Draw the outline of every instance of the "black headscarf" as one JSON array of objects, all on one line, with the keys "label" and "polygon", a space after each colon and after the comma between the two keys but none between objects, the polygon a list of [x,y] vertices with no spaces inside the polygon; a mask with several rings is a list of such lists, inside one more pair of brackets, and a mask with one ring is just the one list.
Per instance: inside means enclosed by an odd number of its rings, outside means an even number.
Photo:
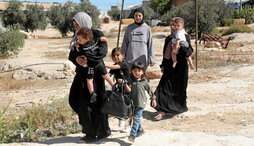
[{"label": "black headscarf", "polygon": [[138,25],[142,25],[144,22],[144,9],[143,11],[142,7],[138,7],[140,8],[136,8],[133,13],[133,19],[136,12],[138,12],[142,13],[143,17],[142,21],[139,23],[138,24],[135,20],[135,23]]}]

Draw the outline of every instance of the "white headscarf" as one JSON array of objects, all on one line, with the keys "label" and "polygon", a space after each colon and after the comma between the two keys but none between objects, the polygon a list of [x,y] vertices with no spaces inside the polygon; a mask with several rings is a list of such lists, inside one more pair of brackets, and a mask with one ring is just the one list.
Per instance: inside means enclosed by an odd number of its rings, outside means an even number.
[{"label": "white headscarf", "polygon": [[[83,12],[78,12],[78,13],[74,15],[73,20],[75,20],[81,28],[85,27],[91,29],[92,25],[92,19],[87,13]],[[73,45],[77,39],[77,31],[76,31],[74,36],[70,43],[70,47],[68,48],[73,49]]]}]

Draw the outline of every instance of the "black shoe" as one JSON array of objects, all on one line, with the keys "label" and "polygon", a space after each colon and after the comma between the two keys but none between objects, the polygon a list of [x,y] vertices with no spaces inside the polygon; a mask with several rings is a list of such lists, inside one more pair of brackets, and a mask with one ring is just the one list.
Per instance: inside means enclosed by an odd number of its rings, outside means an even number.
[{"label": "black shoe", "polygon": [[137,137],[141,136],[145,133],[144,129],[139,130],[141,129],[139,129],[137,133]]},{"label": "black shoe", "polygon": [[128,139],[130,142],[134,142],[135,140],[135,136],[131,134],[128,138]]},{"label": "black shoe", "polygon": [[97,94],[94,92],[91,93],[90,103],[93,103],[97,101]]},{"label": "black shoe", "polygon": [[98,140],[106,138],[110,136],[111,135],[111,131],[110,133],[98,134],[97,139],[98,137]]},{"label": "black shoe", "polygon": [[92,143],[97,141],[96,137],[87,135],[81,138],[81,140],[85,141],[87,143]]}]

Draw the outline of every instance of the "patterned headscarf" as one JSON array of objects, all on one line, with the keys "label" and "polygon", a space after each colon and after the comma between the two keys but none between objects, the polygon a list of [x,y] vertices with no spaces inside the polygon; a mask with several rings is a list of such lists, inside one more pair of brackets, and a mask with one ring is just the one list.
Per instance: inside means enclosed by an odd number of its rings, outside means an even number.
[{"label": "patterned headscarf", "polygon": [[[91,29],[92,27],[92,19],[87,13],[83,12],[78,12],[78,13],[74,15],[73,20],[77,22],[77,23],[81,28],[84,27]],[[76,31],[74,36],[70,43],[70,44],[69,48],[72,49],[73,49],[73,45],[77,39],[77,31]]]}]

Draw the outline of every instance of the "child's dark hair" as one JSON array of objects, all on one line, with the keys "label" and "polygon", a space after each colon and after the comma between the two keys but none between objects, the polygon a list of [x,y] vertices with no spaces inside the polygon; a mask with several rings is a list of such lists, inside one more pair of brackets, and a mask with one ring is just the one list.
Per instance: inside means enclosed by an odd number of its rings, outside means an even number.
[{"label": "child's dark hair", "polygon": [[131,70],[135,69],[139,69],[143,70],[144,74],[142,76],[143,79],[145,76],[145,74],[146,68],[144,64],[140,62],[134,62],[131,67]]},{"label": "child's dark hair", "polygon": [[83,38],[86,38],[93,39],[94,35],[93,37],[93,33],[92,30],[89,29],[85,27],[83,28],[82,28],[78,31],[77,35],[82,35]]},{"label": "child's dark hair", "polygon": [[113,49],[111,53],[111,57],[113,58],[115,53],[118,52],[120,52],[123,56],[123,52],[122,52],[120,47],[117,47]]}]

